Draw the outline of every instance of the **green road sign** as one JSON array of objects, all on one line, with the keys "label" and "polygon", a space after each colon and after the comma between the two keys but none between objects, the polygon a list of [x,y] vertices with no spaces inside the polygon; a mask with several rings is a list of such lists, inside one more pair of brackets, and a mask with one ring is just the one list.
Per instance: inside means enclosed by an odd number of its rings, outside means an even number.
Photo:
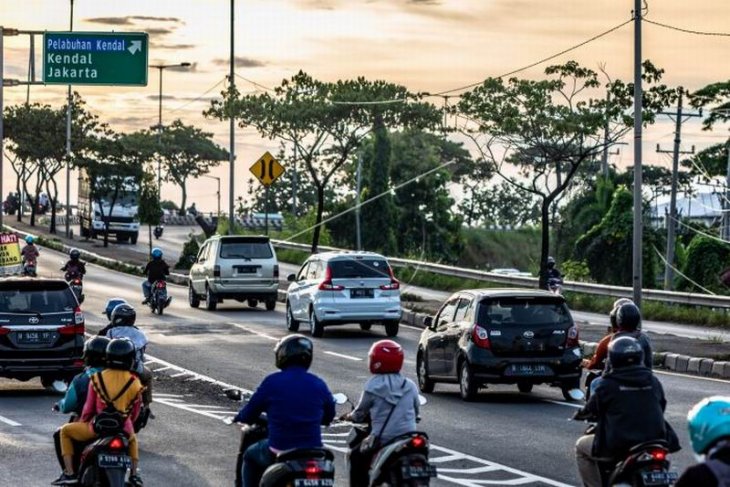
[{"label": "green road sign", "polygon": [[43,79],[46,84],[99,85],[117,85],[146,86],[148,69],[148,35],[143,33],[53,32],[45,32],[43,38]]}]

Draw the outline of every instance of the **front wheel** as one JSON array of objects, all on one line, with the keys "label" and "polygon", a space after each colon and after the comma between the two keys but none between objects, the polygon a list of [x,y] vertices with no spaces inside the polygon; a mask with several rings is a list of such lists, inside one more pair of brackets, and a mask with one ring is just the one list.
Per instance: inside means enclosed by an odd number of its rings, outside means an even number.
[{"label": "front wheel", "polygon": [[434,389],[435,385],[434,381],[429,378],[428,374],[426,361],[422,354],[419,354],[417,360],[417,372],[418,386],[420,391],[424,393],[432,393]]},{"label": "front wheel", "polygon": [[138,240],[138,236],[137,234],[133,234],[131,237],[131,243],[132,245],[136,245]]},{"label": "front wheel", "polygon": [[294,332],[297,332],[299,329],[299,325],[300,325],[299,321],[294,318],[292,309],[289,303],[287,301],[286,308],[286,322],[287,330]]},{"label": "front wheel", "polygon": [[311,308],[309,317],[310,331],[312,337],[319,338],[323,337],[324,331],[324,327],[321,321],[319,321],[313,308],[312,310]]},{"label": "front wheel", "polygon": [[478,389],[473,373],[466,359],[464,359],[461,366],[459,377],[460,395],[463,400],[468,402],[476,400]]},{"label": "front wheel", "polygon": [[192,284],[190,284],[188,292],[189,303],[190,307],[194,308],[198,308],[200,304],[200,298],[194,290]]}]

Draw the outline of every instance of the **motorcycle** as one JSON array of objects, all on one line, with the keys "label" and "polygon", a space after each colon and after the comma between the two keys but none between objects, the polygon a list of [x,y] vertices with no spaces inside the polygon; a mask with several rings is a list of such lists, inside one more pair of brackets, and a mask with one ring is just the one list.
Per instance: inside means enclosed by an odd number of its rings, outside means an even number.
[{"label": "motorcycle", "polygon": [[[426,487],[430,485],[430,479],[437,476],[437,468],[429,463],[429,442],[427,434],[423,432],[415,431],[397,437],[382,445],[374,455],[370,463],[368,487],[374,487],[379,485],[418,487]],[[351,454],[354,449],[360,447],[363,441],[371,432],[370,425],[354,425],[348,438],[348,450],[346,454],[346,462],[349,470],[351,466]],[[419,395],[419,400],[422,406],[427,402],[425,397]],[[418,423],[421,418],[417,418]]]},{"label": "motorcycle", "polygon": [[164,227],[163,225],[158,225],[154,227],[153,233],[155,238],[158,239],[163,235]]},{"label": "motorcycle", "polygon": [[151,295],[149,301],[149,305],[152,312],[162,315],[164,310],[171,303],[171,298],[167,292],[166,282],[163,280],[159,280],[152,283]]},{"label": "motorcycle", "polygon": [[[317,448],[295,449],[279,453],[276,458],[275,463],[266,469],[260,483],[260,487],[334,487],[335,470],[334,461],[334,454],[328,448]],[[243,464],[243,455],[247,448],[259,441],[268,438],[268,423],[266,415],[262,414],[253,425],[245,425],[242,429],[242,437],[237,459],[235,487],[242,487],[241,475]],[[246,393],[237,389],[229,389],[224,392],[228,398],[242,403],[250,398],[250,393]],[[334,394],[333,398],[337,404],[343,404],[348,400],[344,394]],[[226,424],[233,424],[232,419],[227,419]]]},{"label": "motorcycle", "polygon": [[83,287],[82,276],[75,272],[67,272],[65,275],[65,279],[69,284],[70,287],[77,299],[80,305],[84,302],[85,297],[83,293]]},{"label": "motorcycle", "polygon": [[[670,470],[671,464],[668,458],[669,453],[668,444],[665,440],[653,440],[633,446],[622,459],[616,461],[599,463],[602,485],[606,487],[669,487],[677,481],[678,473]],[[573,420],[595,421],[595,418],[582,416],[579,411],[573,416]],[[595,433],[596,424],[590,424],[585,433],[586,435]]]},{"label": "motorcycle", "polygon": [[547,289],[552,293],[558,295],[562,295],[562,286],[563,282],[562,279],[556,278],[548,278]]},{"label": "motorcycle", "polygon": [[123,487],[129,485],[129,474],[132,462],[129,452],[129,441],[122,431],[117,431],[102,435],[96,440],[84,448],[81,454],[78,470],[79,485],[86,487],[98,486]]},{"label": "motorcycle", "polygon": [[35,259],[29,259],[23,262],[22,271],[23,276],[36,277],[37,275],[37,263]]},{"label": "motorcycle", "polygon": [[3,210],[5,214],[10,215],[15,215],[15,214],[18,210],[18,205],[17,200],[12,200],[6,199],[3,203]]}]

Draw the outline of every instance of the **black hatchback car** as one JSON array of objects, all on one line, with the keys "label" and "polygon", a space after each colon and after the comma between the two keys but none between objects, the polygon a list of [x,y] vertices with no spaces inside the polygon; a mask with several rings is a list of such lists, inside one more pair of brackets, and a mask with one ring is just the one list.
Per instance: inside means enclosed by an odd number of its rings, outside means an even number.
[{"label": "black hatchback car", "polygon": [[426,327],[420,338],[417,354],[417,371],[419,387],[422,392],[431,393],[436,382],[459,383],[461,398],[468,401],[474,399],[480,387],[488,383],[516,384],[521,392],[529,393],[535,384],[545,383],[560,387],[566,400],[570,400],[569,391],[578,387],[581,370],[582,353],[578,342],[578,331],[563,297],[544,291],[525,289],[482,289],[462,291],[454,294],[444,303],[435,317],[427,317],[424,321]]},{"label": "black hatchback car", "polygon": [[0,376],[25,381],[38,376],[47,388],[56,380],[69,380],[83,369],[84,317],[74,294],[66,281],[58,279],[26,278],[8,278],[0,280]]}]

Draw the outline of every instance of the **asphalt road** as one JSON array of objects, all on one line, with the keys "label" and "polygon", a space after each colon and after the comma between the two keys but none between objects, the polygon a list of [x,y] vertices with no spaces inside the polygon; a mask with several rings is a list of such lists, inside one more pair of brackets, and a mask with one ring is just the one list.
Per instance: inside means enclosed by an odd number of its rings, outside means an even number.
[{"label": "asphalt road", "polygon": [[[277,339],[286,334],[283,312],[249,308],[238,303],[225,303],[215,312],[189,309],[184,287],[169,286],[174,301],[162,318],[139,306],[139,323],[152,340],[148,352],[154,359],[151,364],[157,372],[155,413],[159,416],[140,436],[142,469],[148,485],[230,485],[238,437],[236,429],[220,421],[236,407],[221,397],[220,390],[200,380],[202,376],[253,390],[267,374],[274,370],[272,348]],[[432,454],[441,473],[436,486],[458,485],[479,486],[490,480],[498,485],[578,485],[572,446],[585,425],[568,421],[576,406],[563,401],[559,390],[537,386],[532,394],[521,394],[512,386],[493,386],[483,392],[476,403],[464,403],[459,399],[456,385],[439,385],[423,408],[421,428],[429,433],[433,444]],[[50,434],[65,418],[49,411],[54,397],[47,394],[36,381],[25,383],[0,380],[0,485],[46,485],[57,473]],[[368,376],[365,357],[371,344],[385,335],[380,328],[367,333],[349,326],[328,329],[324,338],[315,340],[316,356],[312,371],[324,377],[333,392],[343,392],[355,400]],[[87,324],[91,331],[102,326],[101,310],[108,296],[121,296],[134,303],[141,301],[140,279],[91,265],[85,284]],[[688,448],[685,419],[688,409],[703,397],[728,391],[728,382],[659,373],[670,401],[667,416]],[[415,380],[414,353],[420,330],[403,326],[397,339],[407,351],[405,372]],[[341,452],[344,430],[335,428],[325,432],[327,444]],[[687,448],[672,458],[679,471],[693,461]],[[342,455],[337,455],[338,485],[345,485]]]}]

